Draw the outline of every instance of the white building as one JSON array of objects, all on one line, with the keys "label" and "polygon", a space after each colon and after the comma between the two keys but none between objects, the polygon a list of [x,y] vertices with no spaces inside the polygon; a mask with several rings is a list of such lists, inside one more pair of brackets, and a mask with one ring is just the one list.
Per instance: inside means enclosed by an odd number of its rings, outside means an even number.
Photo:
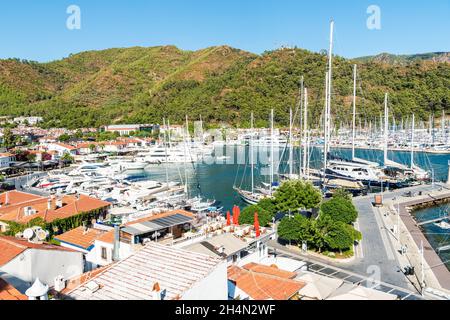
[{"label": "white building", "polygon": [[99,272],[66,293],[67,297],[78,300],[187,300],[226,300],[228,292],[227,279],[227,266],[222,260],[205,255],[195,253],[151,242],[146,245],[140,250],[134,253],[129,257]]},{"label": "white building", "polygon": [[81,226],[77,228],[68,231],[55,237],[55,240],[59,241],[61,246],[67,248],[80,252],[84,254],[86,263],[85,270],[92,270],[98,267],[98,264],[95,262],[98,260],[96,250],[93,250],[95,246],[95,241],[114,228],[102,225],[96,224],[91,227],[85,227]]},{"label": "white building", "polygon": [[38,278],[46,285],[53,286],[56,277],[61,276],[67,279],[83,274],[83,257],[82,253],[46,243],[37,243],[22,239],[11,237],[0,236],[0,275],[16,288],[23,293],[31,286],[34,281]]},{"label": "white building", "polygon": [[73,146],[67,144],[59,143],[48,143],[44,145],[47,150],[49,151],[53,151],[57,152],[60,157],[67,153],[71,155],[76,155],[77,153],[77,148]]},{"label": "white building", "polygon": [[19,124],[23,124],[28,123],[28,124],[33,126],[43,121],[43,118],[41,117],[17,117],[13,119],[14,122]]},{"label": "white building", "polygon": [[105,129],[106,132],[116,132],[120,134],[122,136],[127,135],[144,130],[152,131],[158,128],[158,126],[151,125],[137,124],[125,124],[123,125],[114,125],[106,126]]},{"label": "white building", "polygon": [[14,155],[9,153],[0,153],[0,168],[9,168],[12,161],[13,162],[14,160]]}]

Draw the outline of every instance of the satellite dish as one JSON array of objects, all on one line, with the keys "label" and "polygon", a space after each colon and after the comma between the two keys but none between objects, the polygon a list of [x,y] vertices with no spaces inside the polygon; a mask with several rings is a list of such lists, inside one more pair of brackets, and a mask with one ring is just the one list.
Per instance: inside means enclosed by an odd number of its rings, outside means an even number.
[{"label": "satellite dish", "polygon": [[34,237],[34,233],[33,229],[29,228],[25,230],[24,229],[23,236],[23,237],[29,240],[30,240]]},{"label": "satellite dish", "polygon": [[46,231],[45,231],[41,229],[39,230],[37,230],[36,235],[39,240],[42,241],[46,240],[47,236],[48,236]]}]

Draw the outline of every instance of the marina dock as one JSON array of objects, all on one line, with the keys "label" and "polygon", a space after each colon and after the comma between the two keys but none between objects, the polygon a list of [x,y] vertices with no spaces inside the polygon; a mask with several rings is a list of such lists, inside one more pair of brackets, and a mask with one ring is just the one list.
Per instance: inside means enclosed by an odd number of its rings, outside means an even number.
[{"label": "marina dock", "polygon": [[[437,251],[442,250],[442,248],[433,248],[423,233],[420,227],[427,223],[433,223],[429,221],[418,223],[411,214],[414,208],[437,204],[446,201],[450,201],[450,192],[445,185],[440,185],[427,194],[424,193],[420,196],[416,196],[409,199],[400,199],[397,205],[400,211],[400,218],[419,251],[422,244],[423,244],[424,251],[423,256],[429,268],[425,268],[425,270],[429,270],[433,273],[440,285],[443,289],[450,290],[450,272],[437,253]],[[435,221],[444,220],[440,218]],[[420,269],[416,269],[418,273]],[[449,247],[449,245],[443,247]]]}]

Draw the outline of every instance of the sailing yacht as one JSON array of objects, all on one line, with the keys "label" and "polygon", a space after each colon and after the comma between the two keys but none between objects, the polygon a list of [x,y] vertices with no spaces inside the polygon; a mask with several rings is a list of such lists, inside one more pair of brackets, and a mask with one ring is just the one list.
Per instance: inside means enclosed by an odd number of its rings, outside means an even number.
[{"label": "sailing yacht", "polygon": [[[254,166],[255,162],[254,155],[254,133],[253,127],[254,117],[252,112],[251,117],[251,133],[249,141],[249,159],[251,170],[251,189],[250,191],[234,186],[234,190],[238,193],[242,200],[247,203],[253,205],[257,204],[260,201],[269,196],[265,194],[260,192],[255,192],[254,175]],[[272,111],[272,120],[273,118],[273,109]],[[272,158],[273,153],[271,153]],[[273,142],[273,138],[271,141]]]},{"label": "sailing yacht", "polygon": [[[330,159],[325,169],[325,175],[334,178],[343,178],[356,181],[359,181],[366,185],[377,185],[381,184],[383,173],[377,163],[370,162],[356,157],[355,152],[356,124],[356,94],[357,72],[357,66],[355,63],[353,73],[354,78],[353,85],[353,109],[352,132],[352,157],[350,161],[341,159]],[[330,86],[330,79],[328,82],[328,91]]]},{"label": "sailing yacht", "polygon": [[388,119],[389,115],[388,102],[388,95],[386,92],[385,97],[385,117],[384,140],[384,164],[385,168],[384,172],[398,180],[404,180],[398,183],[402,185],[414,184],[417,181],[424,181],[429,179],[429,173],[423,169],[414,164],[414,147],[415,119],[413,114],[411,136],[411,160],[410,167],[407,166],[388,159]]}]

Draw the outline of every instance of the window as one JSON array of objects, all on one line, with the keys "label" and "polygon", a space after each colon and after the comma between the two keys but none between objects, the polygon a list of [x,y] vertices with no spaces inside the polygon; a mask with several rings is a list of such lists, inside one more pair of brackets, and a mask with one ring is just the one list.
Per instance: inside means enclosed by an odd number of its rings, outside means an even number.
[{"label": "window", "polygon": [[101,247],[101,257],[103,260],[107,260],[107,248],[103,247]]}]

